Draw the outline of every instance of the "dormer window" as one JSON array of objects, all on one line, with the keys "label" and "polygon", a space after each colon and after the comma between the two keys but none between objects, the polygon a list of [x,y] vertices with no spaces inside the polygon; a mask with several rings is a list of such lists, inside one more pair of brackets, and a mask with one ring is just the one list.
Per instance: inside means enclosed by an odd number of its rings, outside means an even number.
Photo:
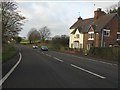
[{"label": "dormer window", "polygon": [[88,32],[89,35],[88,40],[94,40],[94,32]]},{"label": "dormer window", "polygon": [[104,35],[105,37],[109,37],[110,35],[110,30],[104,29]]}]

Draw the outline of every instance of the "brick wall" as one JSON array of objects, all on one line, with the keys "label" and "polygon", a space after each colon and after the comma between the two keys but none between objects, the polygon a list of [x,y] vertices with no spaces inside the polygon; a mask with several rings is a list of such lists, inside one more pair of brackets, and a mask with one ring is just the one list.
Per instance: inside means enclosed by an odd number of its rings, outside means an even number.
[{"label": "brick wall", "polygon": [[104,37],[105,47],[108,47],[110,43],[111,44],[114,44],[116,42],[117,38],[118,24],[118,19],[119,18],[115,17],[105,26],[108,27],[110,30],[110,36],[108,37]]},{"label": "brick wall", "polygon": [[95,47],[99,47],[100,44],[98,43],[100,42],[99,37],[99,33],[95,33],[94,44]]},{"label": "brick wall", "polygon": [[87,49],[87,45],[88,37],[88,33],[84,33],[83,44],[83,49]]}]

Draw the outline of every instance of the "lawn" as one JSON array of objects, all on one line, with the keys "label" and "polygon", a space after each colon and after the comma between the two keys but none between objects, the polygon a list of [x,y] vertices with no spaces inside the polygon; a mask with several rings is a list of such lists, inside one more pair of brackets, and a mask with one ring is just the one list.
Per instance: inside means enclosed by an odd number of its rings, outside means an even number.
[{"label": "lawn", "polygon": [[17,52],[16,48],[9,44],[3,44],[3,48],[2,51],[3,49],[2,56],[2,62],[4,62],[8,60],[13,57],[16,53]]}]

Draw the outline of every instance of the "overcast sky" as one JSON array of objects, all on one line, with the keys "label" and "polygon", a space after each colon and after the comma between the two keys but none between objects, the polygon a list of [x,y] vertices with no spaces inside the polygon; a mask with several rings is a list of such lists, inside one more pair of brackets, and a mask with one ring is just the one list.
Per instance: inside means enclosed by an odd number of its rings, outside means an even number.
[{"label": "overcast sky", "polygon": [[[26,22],[23,27],[23,29],[20,33],[20,36],[25,37],[27,37],[27,34],[31,28],[37,28],[35,29],[40,30],[38,29],[44,26],[47,26],[50,30],[51,31],[51,35],[52,37],[56,35],[62,35],[64,34],[69,35],[69,28],[75,21],[76,23],[77,18],[80,16],[84,19],[88,18],[92,18],[94,15],[94,10],[98,9],[96,8],[102,8],[105,12],[106,8],[110,7],[110,6],[118,3],[118,1],[86,1],[66,1],[36,1],[38,0],[34,1],[30,0],[29,1],[25,1],[17,2],[18,4],[18,10],[22,12],[20,13],[26,17]],[[95,3],[95,7],[94,5]]]}]

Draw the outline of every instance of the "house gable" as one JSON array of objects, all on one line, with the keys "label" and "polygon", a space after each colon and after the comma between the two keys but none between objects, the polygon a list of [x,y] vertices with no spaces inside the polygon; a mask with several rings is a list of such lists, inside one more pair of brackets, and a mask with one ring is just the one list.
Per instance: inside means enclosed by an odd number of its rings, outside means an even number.
[{"label": "house gable", "polygon": [[78,34],[80,34],[80,32],[77,28],[75,34],[75,35]]},{"label": "house gable", "polygon": [[95,32],[95,31],[92,26],[88,29],[88,32]]}]

